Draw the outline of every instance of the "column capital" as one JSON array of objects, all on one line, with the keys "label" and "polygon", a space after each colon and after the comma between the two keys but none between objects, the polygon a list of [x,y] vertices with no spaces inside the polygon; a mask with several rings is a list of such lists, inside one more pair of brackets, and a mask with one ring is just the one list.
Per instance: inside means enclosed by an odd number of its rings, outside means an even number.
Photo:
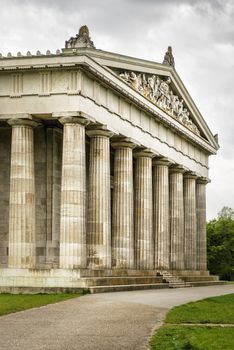
[{"label": "column capital", "polygon": [[90,122],[89,120],[81,116],[66,116],[68,117],[63,117],[59,118],[59,122],[63,125],[68,124],[80,124],[85,126],[89,124]]},{"label": "column capital", "polygon": [[120,137],[122,138],[118,138],[114,139],[111,143],[111,145],[114,149],[125,148],[129,148],[133,149],[139,145],[138,142],[131,138]]},{"label": "column capital", "polygon": [[184,179],[192,179],[196,180],[198,177],[198,176],[195,172],[189,171],[188,171],[184,173]]},{"label": "column capital", "polygon": [[175,164],[167,158],[165,157],[158,157],[160,158],[154,158],[153,160],[153,164],[151,165],[155,166],[160,165],[168,166],[168,167],[173,164]]},{"label": "column capital", "polygon": [[137,158],[146,157],[150,158],[154,158],[156,155],[154,151],[153,153],[153,150],[146,148],[145,149],[141,149],[136,151],[135,153],[134,151],[134,157]]},{"label": "column capital", "polygon": [[52,113],[52,117],[56,119],[67,118],[82,118],[88,120],[90,122],[95,122],[95,119],[89,115],[81,111],[62,111],[60,112],[56,112]]},{"label": "column capital", "polygon": [[33,128],[38,126],[42,124],[41,123],[37,121],[32,119],[17,118],[13,118],[8,120],[7,119],[7,123],[11,126],[13,127],[18,126],[26,126],[31,127]]},{"label": "column capital", "polygon": [[188,172],[188,169],[181,165],[177,164],[170,166],[169,170],[171,174],[172,173],[180,173],[184,174],[187,170]]},{"label": "column capital", "polygon": [[197,180],[197,184],[205,184],[205,185],[211,182],[211,180],[205,177],[198,177]]},{"label": "column capital", "polygon": [[99,124],[94,124],[90,126],[86,132],[89,137],[97,137],[99,136],[111,138],[114,134],[114,132],[109,128],[105,125]]}]

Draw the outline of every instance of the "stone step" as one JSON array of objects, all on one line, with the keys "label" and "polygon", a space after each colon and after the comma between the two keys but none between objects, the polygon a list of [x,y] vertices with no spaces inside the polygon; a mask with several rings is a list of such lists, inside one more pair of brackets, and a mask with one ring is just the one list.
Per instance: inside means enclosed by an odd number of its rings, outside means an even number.
[{"label": "stone step", "polygon": [[133,277],[91,277],[83,278],[79,281],[81,282],[83,286],[87,287],[96,286],[123,285],[148,284],[163,283],[163,278],[158,276],[135,276]]},{"label": "stone step", "polygon": [[210,276],[209,271],[204,271],[196,270],[190,271],[192,270],[169,270],[165,272],[171,273],[174,276],[192,276],[190,275],[197,276]]},{"label": "stone step", "polygon": [[98,293],[113,292],[126,291],[141,290],[156,289],[160,289],[169,288],[168,284],[164,283],[156,283],[154,284],[137,284],[125,285],[99,286],[95,286],[89,287],[90,294],[91,293]]},{"label": "stone step", "polygon": [[191,284],[187,284],[186,282],[186,284],[182,283],[169,283],[169,288],[185,288],[192,287],[192,286]]},{"label": "stone step", "polygon": [[80,272],[80,276],[81,278],[96,277],[128,277],[141,276],[143,277],[148,276],[152,276],[150,277],[156,276],[156,270],[145,270],[127,269],[129,270],[119,269],[81,269]]},{"label": "stone step", "polygon": [[192,287],[206,286],[219,285],[224,285],[228,283],[225,281],[198,281],[196,282],[188,282],[190,283]]},{"label": "stone step", "polygon": [[192,276],[177,276],[181,279],[187,282],[194,282],[211,281],[217,281],[219,280],[218,276],[194,276],[190,275]]}]

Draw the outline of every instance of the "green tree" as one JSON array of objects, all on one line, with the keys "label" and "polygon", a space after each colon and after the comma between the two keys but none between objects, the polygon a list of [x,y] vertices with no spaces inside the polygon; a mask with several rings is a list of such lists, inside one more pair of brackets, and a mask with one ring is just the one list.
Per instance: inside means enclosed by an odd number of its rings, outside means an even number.
[{"label": "green tree", "polygon": [[230,280],[234,280],[234,210],[228,207],[224,207],[218,214],[218,218],[210,221],[207,224],[207,244],[208,264],[208,268],[212,274],[219,275],[223,279]]}]

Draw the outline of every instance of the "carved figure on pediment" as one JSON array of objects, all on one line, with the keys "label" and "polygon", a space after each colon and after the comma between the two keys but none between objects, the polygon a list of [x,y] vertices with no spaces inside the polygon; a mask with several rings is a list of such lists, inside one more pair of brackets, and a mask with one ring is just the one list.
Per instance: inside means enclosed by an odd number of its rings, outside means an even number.
[{"label": "carved figure on pediment", "polygon": [[154,76],[149,77],[148,79],[148,83],[150,90],[149,98],[155,102],[157,101],[159,94],[159,92],[160,80],[158,76],[152,75]]},{"label": "carved figure on pediment", "polygon": [[186,108],[184,109],[183,110],[181,114],[182,118],[182,123],[187,126],[189,123],[189,113]]},{"label": "carved figure on pediment", "polygon": [[179,100],[178,106],[178,110],[177,117],[180,121],[182,117],[183,108],[184,110],[183,102],[184,102],[182,98],[181,100]]},{"label": "carved figure on pediment", "polygon": [[171,81],[171,79],[169,78],[165,81],[161,81],[161,83],[159,87],[159,97],[157,103],[161,108],[163,108],[167,109],[168,105],[169,105],[170,95],[170,90],[169,85]]},{"label": "carved figure on pediment", "polygon": [[178,110],[179,100],[178,96],[173,94],[173,92],[171,89],[170,94],[170,114],[171,112],[172,116],[174,116],[178,114]]},{"label": "carved figure on pediment", "polygon": [[200,131],[199,130],[195,124],[193,124],[193,128],[195,133],[198,135],[200,135]]},{"label": "carved figure on pediment", "polygon": [[194,131],[194,129],[193,125],[194,125],[191,119],[189,119],[187,123],[187,127],[192,131]]},{"label": "carved figure on pediment", "polygon": [[146,78],[145,74],[139,74],[139,76],[141,79],[141,80],[140,84],[143,90],[148,87],[148,82]]},{"label": "carved figure on pediment", "polygon": [[141,79],[139,75],[138,76],[133,72],[131,72],[129,78],[130,83],[134,89],[139,90],[141,83]]},{"label": "carved figure on pediment", "polygon": [[125,80],[127,83],[129,80],[129,73],[128,72],[124,72],[119,75],[123,80]]},{"label": "carved figure on pediment", "polygon": [[139,85],[139,89],[138,89],[145,97],[149,98],[149,94],[150,92],[148,82],[146,78],[145,74],[139,74],[138,79]]}]

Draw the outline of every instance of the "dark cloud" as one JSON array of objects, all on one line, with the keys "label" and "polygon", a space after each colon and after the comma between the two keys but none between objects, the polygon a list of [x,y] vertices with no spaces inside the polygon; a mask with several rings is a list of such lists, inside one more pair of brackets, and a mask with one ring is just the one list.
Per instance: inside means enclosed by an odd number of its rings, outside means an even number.
[{"label": "dark cloud", "polygon": [[204,116],[212,131],[220,134],[220,142],[221,148],[217,157],[211,157],[211,168],[210,175],[212,182],[208,187],[208,218],[215,216],[222,206],[227,205],[234,207],[234,143],[233,139],[234,125],[234,108],[233,104],[234,86],[233,80],[234,72],[234,0],[120,0],[116,1],[104,0],[39,0],[0,0],[0,21],[1,25],[0,38],[0,51],[5,54],[9,51],[15,53],[19,51],[26,52],[30,50],[34,52],[38,49],[43,52],[47,49],[55,50],[64,46],[64,41],[76,33],[81,25],[85,24],[89,26],[92,38],[97,48],[161,62],[165,51],[168,45],[172,45],[175,56],[177,70],[198,107]]}]

